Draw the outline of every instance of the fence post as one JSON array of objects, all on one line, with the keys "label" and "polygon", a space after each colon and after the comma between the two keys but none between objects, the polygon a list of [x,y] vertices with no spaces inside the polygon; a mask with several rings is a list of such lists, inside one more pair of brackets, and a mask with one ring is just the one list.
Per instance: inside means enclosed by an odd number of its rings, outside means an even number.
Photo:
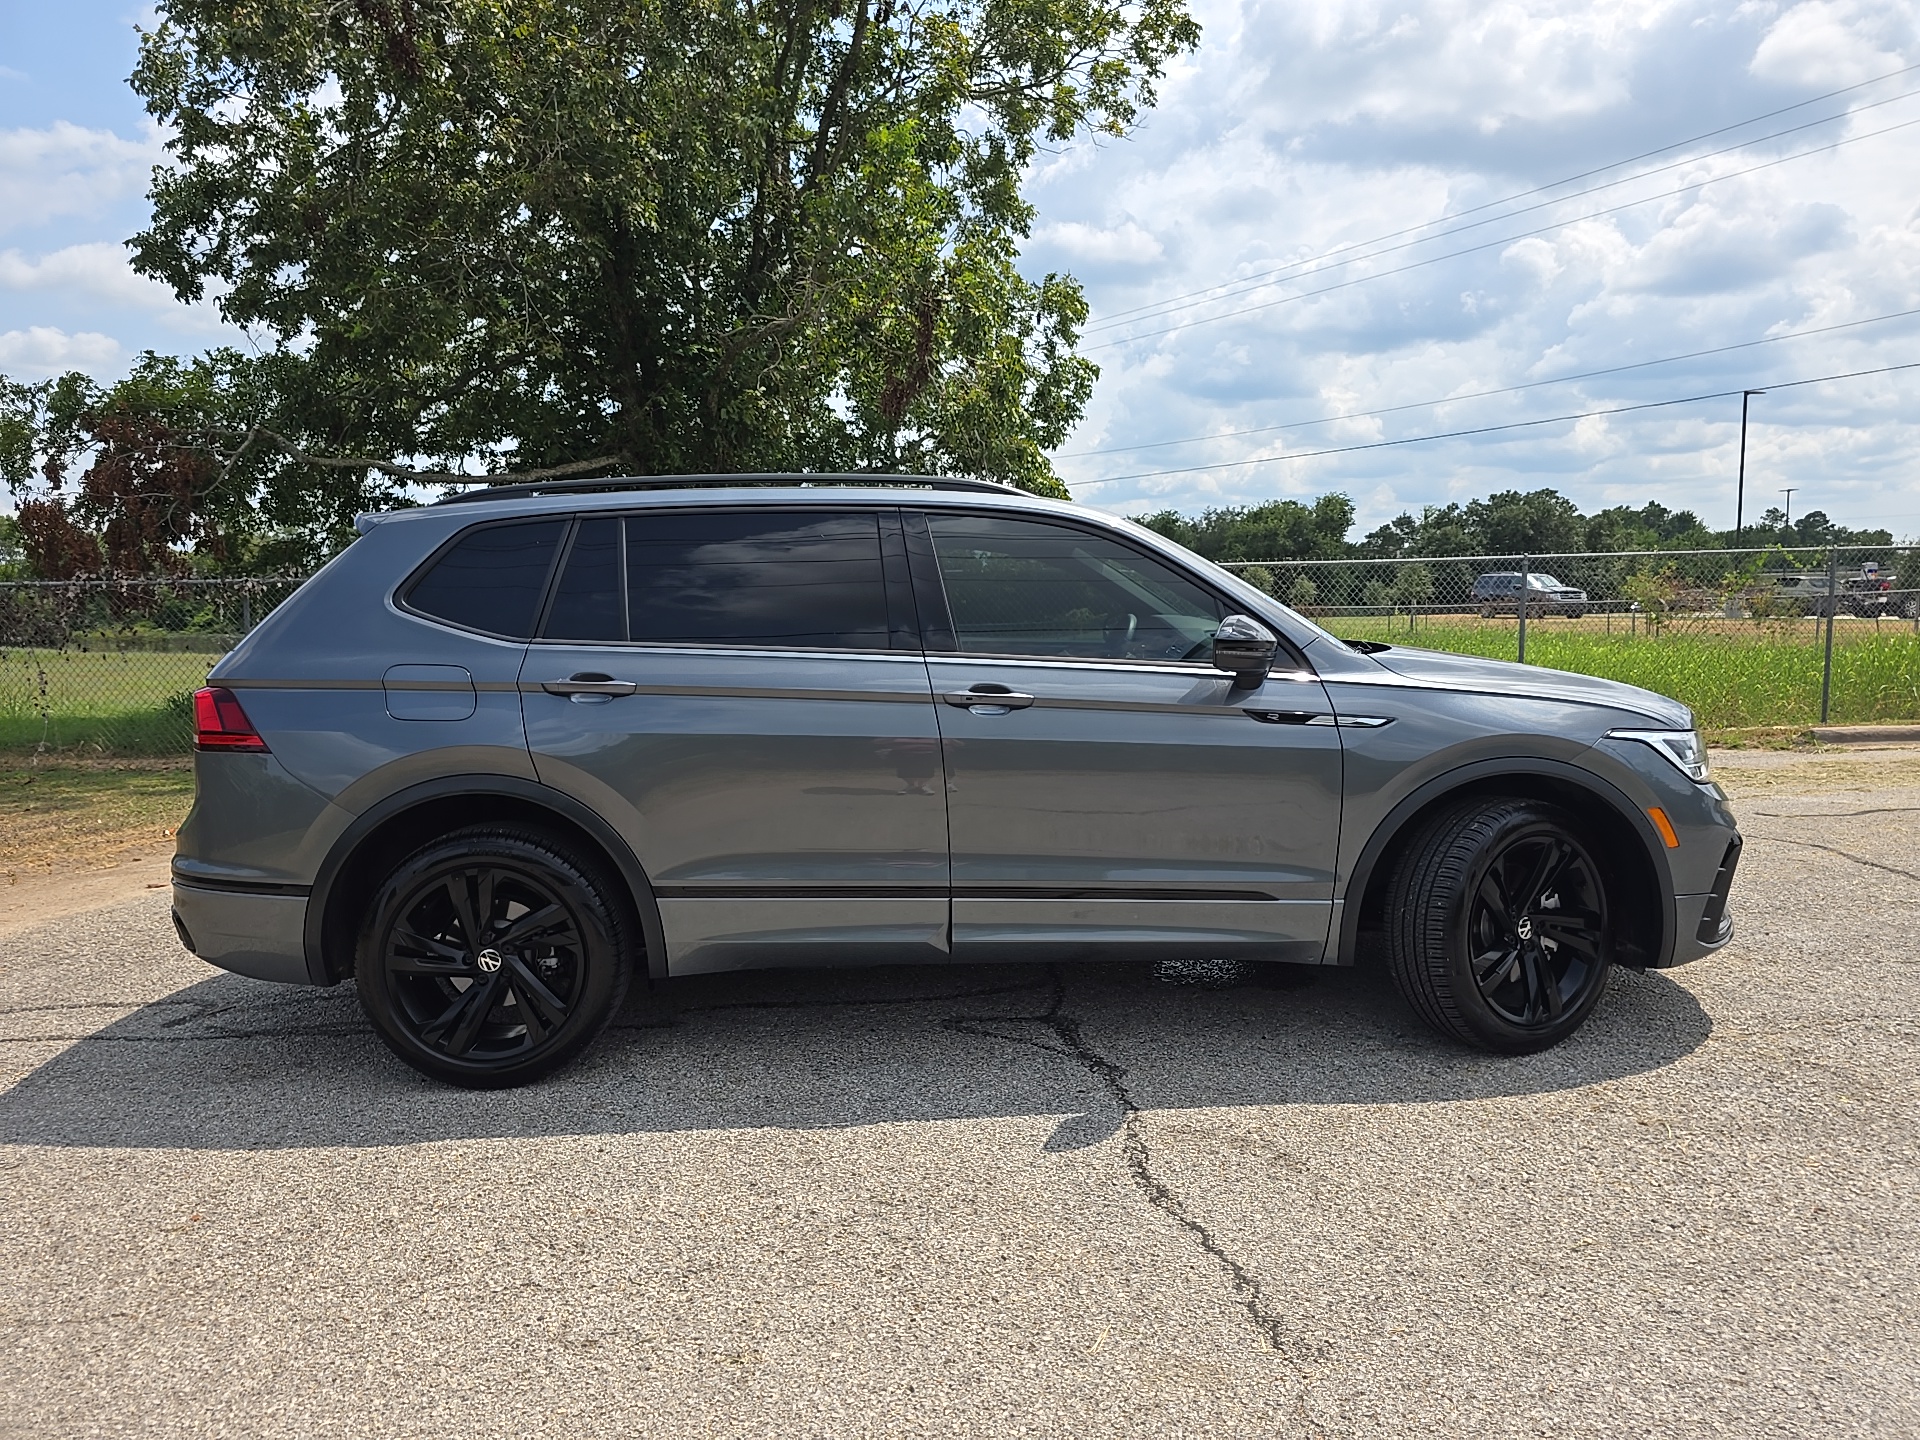
[{"label": "fence post", "polygon": [[1530,577],[1531,555],[1523,556],[1520,577],[1520,585],[1518,595],[1518,607],[1519,608],[1517,658],[1518,663],[1526,663],[1527,617]]},{"label": "fence post", "polygon": [[1820,709],[1820,723],[1827,724],[1829,718],[1835,617],[1838,607],[1837,568],[1837,550],[1830,550],[1829,554],[1823,668]]},{"label": "fence post", "polygon": [[243,582],[241,595],[242,603],[242,633],[251,632],[251,582]]}]

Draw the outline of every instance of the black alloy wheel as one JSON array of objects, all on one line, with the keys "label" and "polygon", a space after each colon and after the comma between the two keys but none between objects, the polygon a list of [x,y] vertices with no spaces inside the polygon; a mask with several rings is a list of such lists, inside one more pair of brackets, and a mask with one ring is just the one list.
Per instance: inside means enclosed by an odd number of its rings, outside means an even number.
[{"label": "black alloy wheel", "polygon": [[1517,1054],[1545,1048],[1565,1038],[1584,1021],[1604,991],[1613,953],[1613,921],[1607,874],[1571,814],[1529,799],[1494,799],[1467,803],[1435,818],[1405,851],[1389,886],[1389,956],[1396,982],[1416,1011],[1439,1031],[1485,1049]]},{"label": "black alloy wheel", "polygon": [[626,950],[635,926],[615,886],[559,838],[538,831],[477,827],[452,834],[419,850],[395,867],[382,887],[357,951],[357,979],[362,1005],[391,1049],[423,1073],[473,1088],[496,1088],[526,1083],[567,1063],[598,1035],[621,1005],[632,969]]}]

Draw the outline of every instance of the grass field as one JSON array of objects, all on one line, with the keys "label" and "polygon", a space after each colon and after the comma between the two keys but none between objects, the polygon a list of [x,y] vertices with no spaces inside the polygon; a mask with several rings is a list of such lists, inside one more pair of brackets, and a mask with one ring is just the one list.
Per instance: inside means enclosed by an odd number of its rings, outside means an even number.
[{"label": "grass field", "polygon": [[0,651],[0,753],[16,754],[46,751],[125,756],[185,756],[192,738],[189,696],[203,681],[217,654],[157,651],[11,649]]},{"label": "grass field", "polygon": [[[1527,661],[1532,664],[1619,680],[1672,696],[1693,707],[1701,724],[1713,728],[1808,724],[1818,721],[1823,661],[1822,628],[1813,620],[1756,626],[1752,621],[1680,619],[1653,635],[1638,627],[1602,629],[1594,616],[1577,622],[1555,618],[1529,622]],[[1863,621],[1843,616],[1836,620],[1830,718],[1835,723],[1920,720],[1920,638],[1908,624]],[[1402,617],[1323,617],[1321,623],[1344,637],[1512,659],[1517,641],[1515,620],[1453,616],[1422,618],[1412,626]]]}]

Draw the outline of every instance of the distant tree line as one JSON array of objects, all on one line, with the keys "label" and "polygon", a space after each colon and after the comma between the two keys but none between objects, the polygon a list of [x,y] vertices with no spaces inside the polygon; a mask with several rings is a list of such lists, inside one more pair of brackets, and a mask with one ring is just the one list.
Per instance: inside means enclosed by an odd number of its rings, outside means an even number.
[{"label": "distant tree line", "polygon": [[1354,525],[1354,506],[1347,496],[1333,493],[1309,502],[1280,500],[1252,506],[1213,508],[1193,517],[1169,510],[1136,517],[1138,522],[1216,561],[1335,559],[1411,559],[1474,555],[1551,555],[1576,553],[1809,546],[1887,546],[1894,541],[1888,529],[1855,530],[1837,525],[1821,510],[1810,510],[1789,524],[1783,511],[1773,507],[1739,532],[1710,530],[1692,510],[1672,510],[1655,500],[1640,508],[1613,506],[1588,515],[1552,488],[1506,491],[1478,500],[1405,512],[1354,542],[1347,538]]}]

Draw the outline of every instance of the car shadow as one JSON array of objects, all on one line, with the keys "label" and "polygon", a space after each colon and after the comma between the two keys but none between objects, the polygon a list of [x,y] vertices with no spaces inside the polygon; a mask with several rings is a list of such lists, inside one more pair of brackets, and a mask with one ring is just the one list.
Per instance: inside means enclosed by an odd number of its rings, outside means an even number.
[{"label": "car shadow", "polygon": [[471,1092],[425,1080],[392,1057],[371,1033],[348,986],[326,991],[286,989],[224,975],[192,986],[89,1034],[46,1036],[75,1042],[0,1096],[0,1144],[230,1150],[381,1146],[443,1140],[770,1128],[813,1128],[1023,1116],[1058,1120],[1044,1149],[1077,1149],[1114,1135],[1128,1110],[1414,1103],[1556,1092],[1660,1069],[1701,1046],[1712,1024],[1691,993],[1663,975],[1618,973],[1594,1018],[1568,1042],[1538,1055],[1506,1058],[1469,1051],[1434,1037],[1414,1020],[1382,976],[1362,970],[1316,971],[1306,984],[1257,981],[1221,991],[1165,985],[1143,964],[738,973],[670,982],[657,1002],[633,1004],[579,1063],[543,1083],[513,1091]]}]

